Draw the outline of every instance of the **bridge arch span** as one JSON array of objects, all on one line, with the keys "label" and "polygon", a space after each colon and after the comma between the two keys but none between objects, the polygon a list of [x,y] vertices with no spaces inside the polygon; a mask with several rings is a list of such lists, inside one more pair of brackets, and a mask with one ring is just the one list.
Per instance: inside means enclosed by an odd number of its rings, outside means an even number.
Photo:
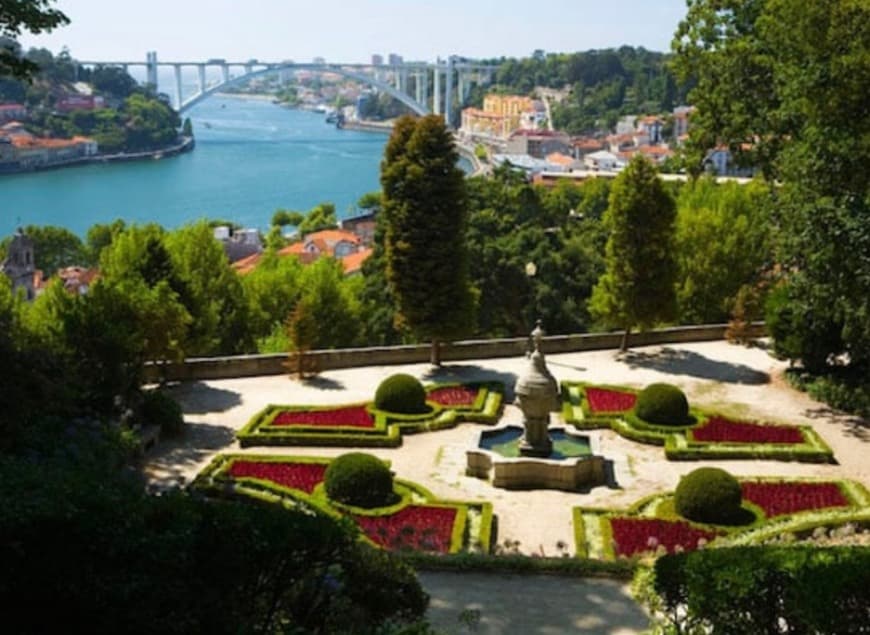
[{"label": "bridge arch span", "polygon": [[183,101],[179,109],[179,114],[183,114],[195,105],[228,87],[244,83],[256,77],[282,70],[306,70],[335,73],[371,86],[390,95],[408,107],[419,116],[429,114],[429,108],[391,86],[387,83],[365,75],[336,66],[325,64],[299,64],[276,65],[250,72],[215,85]]}]

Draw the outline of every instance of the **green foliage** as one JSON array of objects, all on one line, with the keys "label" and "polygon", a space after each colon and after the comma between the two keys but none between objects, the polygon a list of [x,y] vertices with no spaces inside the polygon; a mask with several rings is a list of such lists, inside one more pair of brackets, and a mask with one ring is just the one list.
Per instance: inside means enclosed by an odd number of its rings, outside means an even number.
[{"label": "green foliage", "polygon": [[[229,633],[252,632],[365,632],[389,621],[419,620],[426,606],[426,598],[412,570],[390,555],[362,545],[353,526],[322,515],[269,506],[226,501],[202,501],[179,492],[147,497],[138,484],[108,473],[0,457],[0,532],[16,546],[4,556],[5,575],[0,582],[0,600],[5,607],[5,628],[11,632],[58,632],[72,629],[93,632]],[[32,611],[29,598],[51,596],[54,611]]]},{"label": "green foliage", "polygon": [[690,423],[688,401],[682,390],[675,385],[664,383],[653,383],[644,388],[638,395],[635,407],[635,414],[644,421],[661,425],[672,425],[681,426]]},{"label": "green foliage", "polygon": [[373,455],[357,452],[342,455],[331,461],[324,475],[324,483],[327,495],[331,500],[357,507],[368,508],[382,507],[394,503],[396,498],[393,489],[393,474],[385,463]]},{"label": "green foliage", "polygon": [[[52,31],[56,27],[68,24],[69,20],[65,14],[52,7],[52,0],[33,0],[13,1],[5,0],[0,8],[0,39],[15,38],[25,32],[36,34]],[[39,68],[38,64],[28,59],[22,58],[15,39],[10,39],[11,44],[4,42],[0,49],[0,77],[9,76],[26,80],[30,78],[38,72]]]},{"label": "green foliage", "polygon": [[870,550],[864,547],[818,549],[814,547],[749,547],[705,550],[659,558],[654,565],[653,586],[659,597],[648,604],[656,621],[669,632],[690,634],[712,632],[733,635],[748,633],[816,633],[820,635],[850,635],[864,632],[870,605],[867,590],[870,585]]},{"label": "green foliage", "polygon": [[593,290],[590,305],[591,313],[608,326],[619,326],[629,331],[635,324],[645,329],[656,323],[673,319],[676,309],[675,285],[677,269],[674,253],[675,204],[671,196],[664,188],[653,165],[638,154],[614,181],[604,222],[610,233],[606,247],[606,269]]},{"label": "green foliage", "polygon": [[675,491],[674,503],[677,513],[686,518],[697,522],[719,524],[731,524],[740,519],[742,495],[741,486],[735,477],[721,468],[701,467],[682,477]]},{"label": "green foliage", "polygon": [[417,119],[403,117],[396,122],[382,161],[383,210],[380,216],[385,225],[386,269],[387,279],[397,302],[399,318],[419,337],[432,339],[437,359],[437,341],[454,339],[471,331],[474,323],[475,295],[468,278],[468,258],[464,243],[467,219],[467,200],[463,172],[456,166],[457,156],[452,137],[441,118],[433,115]]},{"label": "green foliage", "polygon": [[692,3],[674,41],[677,72],[698,81],[689,98],[699,109],[692,118],[691,145],[697,159],[715,144],[726,143],[734,150],[746,149],[743,155],[781,183],[777,198],[781,242],[777,254],[789,290],[775,300],[776,349],[814,372],[820,372],[839,358],[862,367],[870,358],[870,268],[864,256],[870,249],[870,176],[864,167],[870,159],[870,122],[858,94],[865,92],[870,66],[870,6],[865,2],[824,2],[804,6],[783,0],[738,3],[698,0]]},{"label": "green foliage", "polygon": [[816,375],[791,369],[787,375],[790,382],[797,387],[807,392],[812,398],[825,403],[836,409],[864,417],[870,417],[870,383],[867,379],[868,373],[859,368],[853,367],[834,367],[823,375]]},{"label": "green foliage", "polygon": [[426,403],[426,393],[424,387],[417,378],[407,374],[400,373],[391,375],[380,382],[376,391],[374,401],[375,408],[391,413],[410,414],[420,414],[430,411]]},{"label": "green foliage", "polygon": [[718,185],[710,178],[702,178],[682,186],[677,199],[677,210],[675,249],[679,272],[677,291],[680,322],[687,324],[721,323],[728,318],[741,286],[756,284],[763,269],[771,266],[773,259],[773,224],[770,217],[771,193],[763,183],[755,181],[748,185],[729,183]]},{"label": "green foliage", "polygon": [[144,393],[140,413],[142,423],[160,426],[161,432],[167,436],[179,436],[183,430],[184,422],[183,413],[181,407],[173,397],[161,390],[151,390]]},{"label": "green foliage", "polygon": [[[303,236],[307,234],[327,229],[333,229],[338,227],[335,206],[331,203],[321,203],[307,212],[301,222],[292,224],[296,224],[298,232]],[[297,216],[289,216],[287,220],[297,220]]]},{"label": "green foliage", "polygon": [[301,225],[305,217],[303,213],[299,212],[282,209],[278,209],[274,213],[271,220],[271,226],[281,226],[290,225],[297,226]]}]

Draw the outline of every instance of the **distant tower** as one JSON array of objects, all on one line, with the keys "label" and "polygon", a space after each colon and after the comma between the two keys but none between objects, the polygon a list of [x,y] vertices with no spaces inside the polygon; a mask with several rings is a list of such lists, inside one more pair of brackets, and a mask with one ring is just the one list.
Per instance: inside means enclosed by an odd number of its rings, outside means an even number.
[{"label": "distant tower", "polygon": [[13,291],[21,287],[25,288],[26,299],[31,300],[35,297],[34,286],[34,276],[35,270],[33,241],[23,233],[22,229],[18,228],[13,236],[8,248],[7,257],[0,265],[0,271],[11,279]]}]

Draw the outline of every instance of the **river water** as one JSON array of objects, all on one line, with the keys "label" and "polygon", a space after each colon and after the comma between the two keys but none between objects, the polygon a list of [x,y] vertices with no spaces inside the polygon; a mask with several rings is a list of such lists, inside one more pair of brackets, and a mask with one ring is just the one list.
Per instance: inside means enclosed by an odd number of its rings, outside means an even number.
[{"label": "river water", "polygon": [[379,189],[379,166],[387,136],[383,134],[335,129],[322,114],[283,108],[265,101],[241,99],[216,95],[189,111],[197,143],[195,151],[175,157],[126,163],[91,165],[24,174],[0,176],[0,238],[13,232],[16,225],[60,225],[82,236],[91,225],[121,218],[128,222],[156,222],[170,229],[200,218],[221,218],[249,227],[267,228],[274,211],[279,208],[306,211],[321,202],[334,202],[340,218],[346,216],[363,193]]}]

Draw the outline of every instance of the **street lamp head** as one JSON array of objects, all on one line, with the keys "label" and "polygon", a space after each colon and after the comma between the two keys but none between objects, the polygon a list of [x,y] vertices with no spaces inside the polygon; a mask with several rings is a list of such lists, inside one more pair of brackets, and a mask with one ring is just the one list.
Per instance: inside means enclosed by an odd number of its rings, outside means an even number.
[{"label": "street lamp head", "polygon": [[535,263],[531,261],[525,265],[525,271],[526,275],[531,278],[535,276],[537,272],[537,268]]}]

